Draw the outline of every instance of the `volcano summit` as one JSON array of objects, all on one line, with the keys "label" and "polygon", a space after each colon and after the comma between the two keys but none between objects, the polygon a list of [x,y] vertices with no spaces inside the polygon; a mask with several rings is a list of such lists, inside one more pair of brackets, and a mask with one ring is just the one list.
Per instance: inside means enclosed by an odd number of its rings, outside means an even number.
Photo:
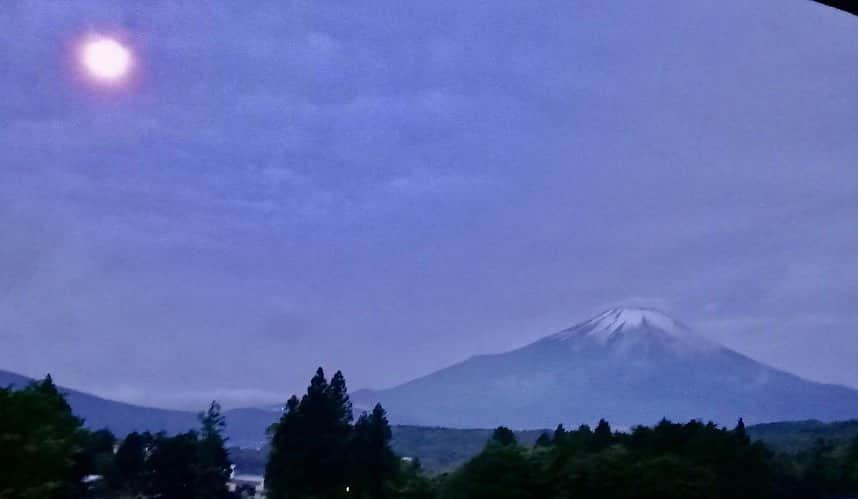
[{"label": "volcano summit", "polygon": [[651,308],[612,308],[588,320],[516,350],[499,354],[478,356],[388,390],[356,392],[354,398],[358,406],[380,401],[398,423],[460,427],[491,427],[504,424],[519,428],[546,428],[561,423],[571,425],[593,422],[603,417],[618,425],[651,424],[664,417],[682,422],[692,418],[732,425],[740,416],[749,422],[814,419],[831,420],[858,418],[858,391],[846,387],[812,382],[761,363],[711,341],[665,313]]}]

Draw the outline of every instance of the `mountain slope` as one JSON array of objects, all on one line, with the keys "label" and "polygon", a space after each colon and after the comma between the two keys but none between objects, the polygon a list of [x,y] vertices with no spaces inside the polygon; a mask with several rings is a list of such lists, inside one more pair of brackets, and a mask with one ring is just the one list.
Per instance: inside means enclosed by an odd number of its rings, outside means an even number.
[{"label": "mountain slope", "polygon": [[[93,429],[108,428],[116,435],[121,437],[133,431],[141,431],[176,433],[194,429],[199,426],[196,412],[152,408],[134,405],[101,398],[93,395],[61,387],[61,391],[65,396],[75,414],[85,420],[86,426]],[[266,428],[278,418],[278,411],[251,408],[225,411],[224,415],[227,419],[227,431],[231,445],[254,447],[261,446],[264,441]],[[0,370],[0,386],[23,387],[33,381],[31,378]]]},{"label": "mountain slope", "polygon": [[815,419],[826,421],[858,417],[858,391],[844,387],[811,382],[762,364],[701,337],[667,315],[651,309],[615,308],[583,323],[513,351],[495,355],[477,356],[455,365],[388,390],[355,392],[356,405],[367,406],[380,400],[396,423],[461,427],[490,427],[504,424],[519,428],[545,428],[561,422],[568,424],[591,423],[603,417],[619,425],[648,424],[665,417],[677,420],[696,418],[732,425],[740,416],[751,422]]},{"label": "mountain slope", "polygon": [[[561,422],[568,425],[592,423],[602,416],[618,426],[653,423],[663,417],[681,421],[696,418],[732,425],[741,416],[749,423],[815,419],[823,421],[842,420],[858,417],[858,391],[840,386],[814,383],[764,365],[694,334],[688,327],[655,310],[622,308],[610,310],[588,321],[511,352],[478,356],[389,390],[353,392],[352,397],[357,411],[381,401],[394,423],[459,428],[488,428],[504,425],[520,428],[550,428]],[[63,388],[73,409],[92,428],[107,427],[120,436],[132,431],[165,431],[175,434],[198,426],[195,413],[135,406]],[[278,418],[278,410],[249,408],[225,411],[230,445],[259,448],[265,441],[265,429]],[[0,370],[0,386],[24,386],[32,379]]]},{"label": "mountain slope", "polygon": [[[165,431],[169,433],[182,432],[197,426],[197,422],[195,414],[188,412],[144,407],[105,399],[78,391],[60,387],[76,415],[85,419],[85,424],[91,428],[110,428],[116,435],[124,435],[132,431]],[[22,387],[30,383],[33,379],[5,371],[0,371],[0,386]]]}]

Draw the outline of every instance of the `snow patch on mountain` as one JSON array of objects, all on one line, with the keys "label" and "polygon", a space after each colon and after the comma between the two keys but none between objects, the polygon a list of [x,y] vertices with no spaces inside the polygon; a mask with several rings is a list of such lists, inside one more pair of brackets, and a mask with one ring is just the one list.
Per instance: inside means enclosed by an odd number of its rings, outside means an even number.
[{"label": "snow patch on mountain", "polygon": [[691,331],[687,326],[658,310],[650,308],[632,307],[616,307],[603,312],[587,321],[552,335],[548,339],[558,341],[566,341],[585,338],[603,346],[614,345],[617,349],[624,350],[636,343],[645,340],[644,336],[660,338],[675,349],[684,347],[696,350],[708,350],[719,348],[715,344]]}]

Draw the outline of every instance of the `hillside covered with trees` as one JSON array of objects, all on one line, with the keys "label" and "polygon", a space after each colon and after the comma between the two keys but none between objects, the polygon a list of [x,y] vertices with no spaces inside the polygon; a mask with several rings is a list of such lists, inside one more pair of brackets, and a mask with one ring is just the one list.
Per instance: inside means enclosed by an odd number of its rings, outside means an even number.
[{"label": "hillside covered with trees", "polygon": [[159,433],[132,433],[119,440],[108,430],[91,431],[83,428],[83,421],[74,415],[65,399],[49,376],[22,389],[0,388],[0,499],[52,499],[150,497],[169,499],[216,499],[229,497],[227,486],[231,464],[228,458],[223,431],[225,423],[217,403],[213,403],[205,413],[200,414],[200,430],[170,435]]},{"label": "hillside covered with trees", "polygon": [[[778,451],[751,437],[741,419],[732,430],[696,421],[680,424],[664,420],[653,427],[639,426],[625,432],[613,430],[607,421],[567,431],[561,424],[552,432],[522,436],[502,426],[494,430],[478,454],[450,472],[428,476],[417,459],[402,459],[392,450],[393,434],[384,409],[380,405],[354,419],[344,376],[338,371],[329,382],[321,368],[314,375],[305,394],[290,398],[279,421],[269,429],[270,448],[265,467],[266,497],[277,499],[354,497],[364,499],[485,499],[600,498],[646,499],[685,498],[718,499],[728,497],[786,499],[842,498],[858,495],[858,436],[852,435],[850,422],[836,426],[840,440],[820,438],[798,445],[785,425],[754,429],[784,443]],[[119,439],[106,430],[87,431],[49,377],[21,389],[0,388],[0,499],[150,498],[185,499],[253,497],[253,489],[228,490],[231,462],[223,432],[226,424],[216,401],[200,417],[200,429],[178,434],[131,433]],[[428,436],[451,437],[443,429],[401,434],[415,445]],[[801,423],[811,437],[823,434],[826,429],[809,422]]]}]

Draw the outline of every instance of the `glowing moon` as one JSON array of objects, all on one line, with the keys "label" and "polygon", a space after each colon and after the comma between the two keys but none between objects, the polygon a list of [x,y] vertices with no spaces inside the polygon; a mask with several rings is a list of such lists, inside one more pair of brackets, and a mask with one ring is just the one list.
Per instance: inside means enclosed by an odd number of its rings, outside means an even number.
[{"label": "glowing moon", "polygon": [[99,38],[85,42],[81,52],[81,61],[87,72],[96,79],[105,82],[117,82],[127,75],[130,70],[132,62],[131,52],[117,41],[109,38]]}]

